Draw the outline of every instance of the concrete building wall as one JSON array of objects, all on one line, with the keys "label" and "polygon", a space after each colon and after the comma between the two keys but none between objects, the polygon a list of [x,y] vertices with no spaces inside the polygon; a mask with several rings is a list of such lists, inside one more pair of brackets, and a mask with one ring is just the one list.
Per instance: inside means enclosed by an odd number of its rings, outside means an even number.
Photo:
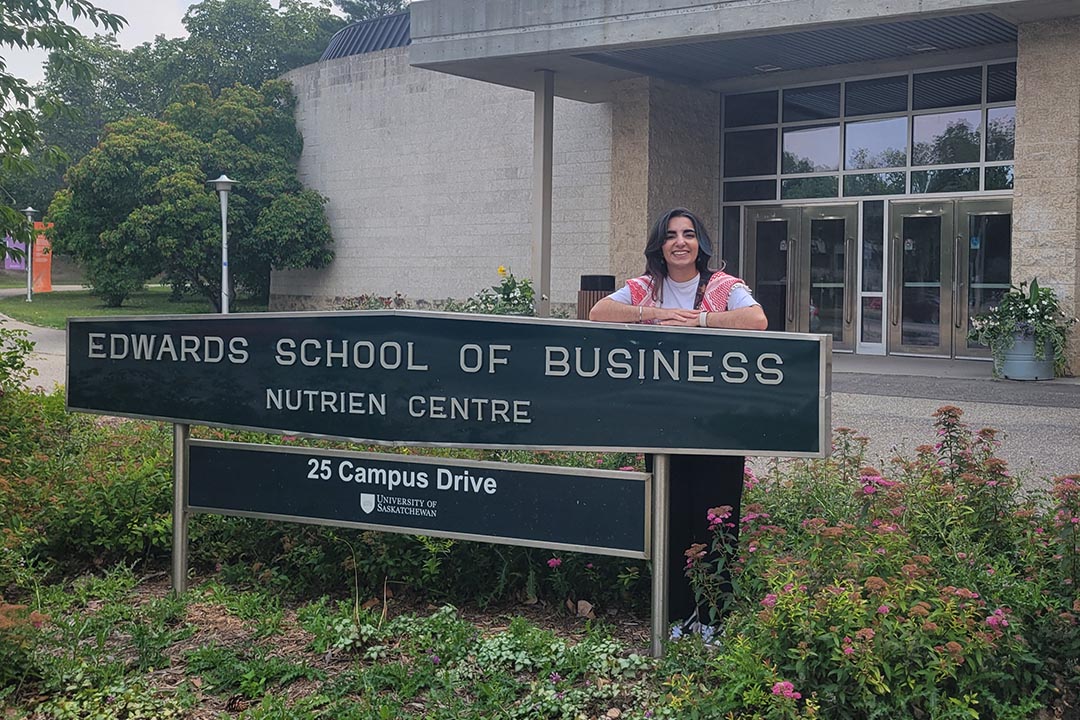
[{"label": "concrete building wall", "polygon": [[643,78],[618,83],[613,95],[612,110],[612,166],[610,272],[616,276],[617,283],[640,274],[644,265],[642,253],[649,221],[649,160],[650,126],[649,79]]},{"label": "concrete building wall", "polygon": [[[1012,271],[1014,283],[1038,277],[1041,284],[1053,287],[1064,301],[1066,312],[1074,316],[1080,313],[1080,16],[1066,19],[1027,24],[1019,26],[1017,76],[1017,111],[1013,221]],[[1070,344],[1072,373],[1080,372],[1080,334],[1074,330]]]},{"label": "concrete building wall", "polygon": [[652,221],[671,207],[684,206],[701,216],[716,245],[719,238],[717,218],[719,175],[719,96],[715,93],[672,84],[662,80],[642,78],[618,83],[612,104],[613,149],[612,222],[611,266],[618,282],[640,274],[645,264],[642,253]]},{"label": "concrete building wall", "polygon": [[[407,47],[314,64],[288,73],[298,99],[296,119],[306,144],[300,162],[301,181],[329,198],[327,211],[335,241],[335,260],[327,269],[273,272],[271,288],[272,306],[283,309],[329,307],[362,294],[391,295],[398,291],[414,302],[462,299],[498,282],[497,268],[504,264],[520,277],[530,276],[531,253],[532,141],[533,94],[409,66]],[[574,303],[580,274],[609,272],[611,108],[558,99],[555,106],[553,193],[552,300],[557,303]]]},{"label": "concrete building wall", "polygon": [[651,132],[649,149],[651,174],[649,201],[650,219],[672,207],[683,206],[700,215],[714,240],[719,236],[717,217],[719,176],[720,96],[714,92],[675,85],[661,81],[653,81],[649,107]]}]

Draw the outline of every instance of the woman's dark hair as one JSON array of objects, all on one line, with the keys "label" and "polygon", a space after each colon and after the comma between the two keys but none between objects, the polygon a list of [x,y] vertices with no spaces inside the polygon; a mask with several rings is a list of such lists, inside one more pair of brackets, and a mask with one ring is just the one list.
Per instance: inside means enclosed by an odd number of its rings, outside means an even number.
[{"label": "woman's dark hair", "polygon": [[668,210],[658,218],[650,231],[644,253],[646,260],[645,275],[652,279],[652,294],[654,302],[662,300],[662,286],[667,274],[666,262],[663,256],[663,245],[665,244],[668,226],[671,219],[684,216],[692,222],[698,242],[699,252],[695,262],[698,273],[707,273],[709,260],[712,254],[712,242],[701,220],[688,209],[679,207]]}]

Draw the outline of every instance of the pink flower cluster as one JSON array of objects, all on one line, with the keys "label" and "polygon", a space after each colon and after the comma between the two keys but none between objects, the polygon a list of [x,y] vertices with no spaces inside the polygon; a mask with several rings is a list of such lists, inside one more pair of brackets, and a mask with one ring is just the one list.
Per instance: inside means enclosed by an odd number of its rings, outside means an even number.
[{"label": "pink flower cluster", "polygon": [[779,681],[772,686],[772,694],[797,700],[802,697],[801,693],[795,691],[792,683],[787,681]]},{"label": "pink flower cluster", "polygon": [[549,568],[555,569],[562,565],[562,559],[555,557],[551,557],[547,562]]},{"label": "pink flower cluster", "polygon": [[727,521],[731,516],[733,507],[726,505],[709,509],[707,516],[709,523],[709,530],[715,530]]},{"label": "pink flower cluster", "polygon": [[1010,625],[1003,608],[998,608],[989,616],[985,619],[985,623],[991,627],[999,630]]},{"label": "pink flower cluster", "polygon": [[877,474],[873,475],[863,475],[859,478],[862,484],[862,492],[866,495],[874,494],[881,490],[887,490],[897,485],[897,481],[888,480]]}]

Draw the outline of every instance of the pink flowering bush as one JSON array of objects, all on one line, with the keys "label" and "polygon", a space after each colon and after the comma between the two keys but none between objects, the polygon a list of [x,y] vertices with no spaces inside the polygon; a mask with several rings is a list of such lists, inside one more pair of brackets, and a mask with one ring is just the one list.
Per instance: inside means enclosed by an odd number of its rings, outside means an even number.
[{"label": "pink flowering bush", "polygon": [[971,431],[961,420],[961,410],[945,406],[935,413],[936,442],[917,449],[913,458],[895,458],[887,472],[865,465],[865,440],[846,428],[838,430],[832,458],[819,461],[776,463],[764,478],[748,476],[738,548],[731,544],[731,528],[716,522],[712,547],[696,546],[687,552],[687,575],[724,626],[720,646],[706,657],[712,680],[701,704],[703,716],[782,718],[1028,718],[1057,704],[1061,711],[1080,700],[1080,475],[1057,478],[1045,492],[1025,493],[996,454],[997,442],[993,430]]}]

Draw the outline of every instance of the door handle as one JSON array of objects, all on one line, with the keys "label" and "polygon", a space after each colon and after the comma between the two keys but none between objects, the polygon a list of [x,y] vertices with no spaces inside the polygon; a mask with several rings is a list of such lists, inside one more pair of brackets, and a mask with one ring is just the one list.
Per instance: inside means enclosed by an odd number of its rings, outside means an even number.
[{"label": "door handle", "polygon": [[893,236],[893,247],[891,267],[889,269],[892,279],[891,298],[889,298],[890,314],[890,324],[896,327],[899,323],[899,318],[902,268],[901,265],[901,238],[899,234]]},{"label": "door handle", "polygon": [[958,330],[962,328],[961,315],[961,303],[963,283],[963,271],[960,264],[962,249],[962,235],[957,235],[955,239],[953,263],[954,265],[954,276],[952,305],[953,311],[953,320],[954,328]]},{"label": "door handle", "polygon": [[787,272],[787,276],[788,280],[786,288],[787,323],[789,327],[793,323],[795,315],[794,300],[796,296],[796,285],[798,278],[795,271],[797,267],[796,239],[793,235],[788,241]]},{"label": "door handle", "polygon": [[849,236],[846,242],[845,255],[845,265],[846,271],[844,298],[844,322],[845,326],[851,326],[853,319],[853,311],[854,299],[858,293],[855,285],[857,281],[857,274],[855,266],[855,260],[856,256],[855,247],[855,238]]}]

